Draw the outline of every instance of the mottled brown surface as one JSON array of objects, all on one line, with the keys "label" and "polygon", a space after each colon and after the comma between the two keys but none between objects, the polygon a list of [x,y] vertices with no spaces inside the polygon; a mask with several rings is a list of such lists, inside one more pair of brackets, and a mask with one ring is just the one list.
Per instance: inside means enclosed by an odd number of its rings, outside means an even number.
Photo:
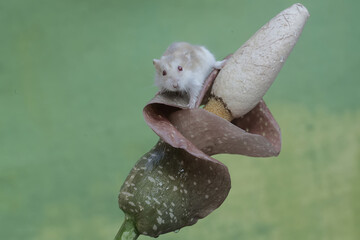
[{"label": "mottled brown surface", "polygon": [[122,210],[135,221],[136,228],[141,234],[155,237],[161,234],[177,230],[185,226],[189,226],[194,224],[200,219],[205,217],[221,205],[226,198],[230,189],[230,176],[226,166],[216,161],[208,161],[204,155],[203,158],[196,157],[182,149],[173,147],[161,140],[149,152],[142,156],[133,168],[127,178],[120,191],[119,198],[119,205]]}]

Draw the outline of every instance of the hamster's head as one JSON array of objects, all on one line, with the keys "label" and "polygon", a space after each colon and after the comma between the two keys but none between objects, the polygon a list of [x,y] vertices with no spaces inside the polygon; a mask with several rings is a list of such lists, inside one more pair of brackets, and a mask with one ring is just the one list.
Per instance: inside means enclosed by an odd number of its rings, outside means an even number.
[{"label": "hamster's head", "polygon": [[155,81],[155,85],[161,90],[176,92],[180,91],[181,92],[186,91],[188,84],[191,79],[192,74],[190,69],[187,69],[187,62],[181,58],[170,56],[164,56],[159,59],[154,59],[153,62],[156,70]]}]

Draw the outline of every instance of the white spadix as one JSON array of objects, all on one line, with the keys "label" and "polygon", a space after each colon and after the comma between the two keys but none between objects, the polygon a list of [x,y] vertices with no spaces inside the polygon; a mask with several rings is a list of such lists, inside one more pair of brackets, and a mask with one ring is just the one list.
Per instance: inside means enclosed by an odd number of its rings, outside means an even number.
[{"label": "white spadix", "polygon": [[234,118],[241,117],[256,106],[265,94],[278,74],[291,51],[296,43],[309,16],[307,9],[302,5],[297,3],[281,12],[262,27],[242,46],[229,58],[227,63],[217,76],[212,89],[212,94],[215,98],[219,98],[224,102]]}]

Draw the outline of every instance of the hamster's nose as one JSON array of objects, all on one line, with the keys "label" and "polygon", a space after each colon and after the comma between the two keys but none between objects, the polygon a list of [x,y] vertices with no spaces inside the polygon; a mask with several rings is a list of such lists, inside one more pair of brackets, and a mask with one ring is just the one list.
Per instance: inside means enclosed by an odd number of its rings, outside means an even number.
[{"label": "hamster's nose", "polygon": [[179,87],[178,83],[173,83],[173,86],[175,89]]}]

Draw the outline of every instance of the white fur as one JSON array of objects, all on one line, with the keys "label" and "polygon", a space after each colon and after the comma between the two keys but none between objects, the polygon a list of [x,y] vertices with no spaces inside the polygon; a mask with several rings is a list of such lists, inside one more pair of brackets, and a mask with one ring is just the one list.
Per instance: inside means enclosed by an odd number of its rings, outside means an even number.
[{"label": "white fur", "polygon": [[[214,55],[203,46],[196,46],[181,42],[179,43],[173,43],[159,60],[155,59],[153,61],[156,68],[155,84],[159,89],[161,91],[166,91],[187,93],[190,98],[188,106],[190,108],[194,108],[199,94],[202,88],[203,83],[207,77],[214,68],[221,68],[224,62],[216,62]],[[178,71],[178,66],[182,67],[184,71]],[[188,51],[193,52],[192,58]],[[198,65],[194,70],[194,64]],[[162,74],[165,69],[166,75]]]}]

